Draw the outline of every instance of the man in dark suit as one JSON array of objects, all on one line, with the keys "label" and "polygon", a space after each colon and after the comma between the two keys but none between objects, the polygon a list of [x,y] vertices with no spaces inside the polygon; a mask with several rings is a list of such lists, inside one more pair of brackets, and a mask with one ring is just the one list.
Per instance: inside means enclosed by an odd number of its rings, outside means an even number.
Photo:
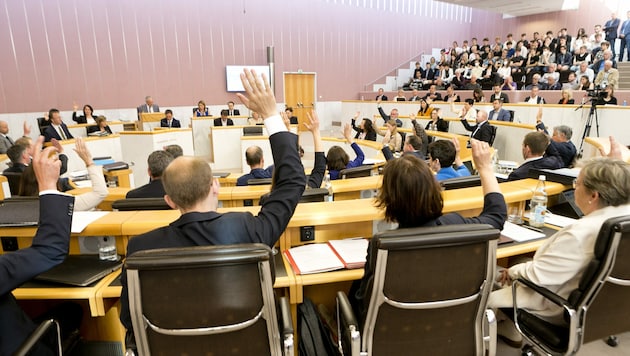
[{"label": "man in dark suit", "polygon": [[[57,190],[57,182],[59,175],[61,163],[55,154],[56,148],[51,146],[41,151],[43,139],[39,138],[36,144],[33,161],[33,165],[38,182],[40,194],[40,220],[38,229],[30,247],[0,255],[0,355],[12,355],[37,326],[24,312],[18,305],[11,292],[16,288],[40,274],[63,262],[69,248],[70,229],[73,211],[74,197],[60,194]],[[33,353],[37,355],[46,355],[55,353],[46,345],[40,342]]]},{"label": "man in dark suit", "polygon": [[525,98],[525,103],[536,104],[544,104],[546,103],[544,98],[538,95],[540,89],[538,85],[534,85],[531,87],[531,91],[530,96],[529,96]]},{"label": "man in dark suit", "polygon": [[420,101],[422,98],[417,94],[419,94],[417,89],[413,89],[412,94],[412,95],[409,99],[409,101]]},{"label": "man in dark suit", "polygon": [[74,138],[68,129],[66,125],[62,121],[59,110],[54,108],[49,110],[49,116],[51,124],[43,130],[43,134],[45,138],[45,142],[50,142],[53,138],[60,141]]},{"label": "man in dark suit", "polygon": [[576,156],[577,151],[575,145],[571,142],[572,132],[572,128],[566,125],[561,125],[553,128],[553,133],[551,139],[550,145],[557,151],[562,160],[563,168],[572,166],[574,160]]},{"label": "man in dark suit", "polygon": [[377,101],[387,101],[388,99],[388,97],[384,94],[384,90],[381,88],[379,89],[378,90],[378,94],[375,99]]},{"label": "man in dark suit", "polygon": [[3,173],[23,173],[27,166],[30,161],[30,156],[27,150],[27,146],[23,144],[15,144],[7,150],[7,155],[11,162],[11,166],[4,170]]},{"label": "man in dark suit", "polygon": [[164,127],[171,128],[169,127],[176,128],[181,128],[181,124],[179,120],[173,118],[173,115],[172,110],[168,109],[165,112],[165,118],[161,119],[160,123],[160,127]]},{"label": "man in dark suit", "polygon": [[287,116],[289,120],[289,123],[293,125],[297,125],[298,123],[298,118],[295,116],[294,115],[293,108],[287,106],[285,109],[285,113]]},{"label": "man in dark suit", "polygon": [[166,194],[161,179],[163,172],[173,159],[173,156],[169,153],[163,150],[159,150],[151,153],[148,158],[148,172],[150,179],[149,183],[135,189],[131,190],[126,194],[126,198],[162,198]]},{"label": "man in dark suit", "polygon": [[[242,101],[250,110],[258,112],[264,119],[264,123],[269,135],[275,166],[275,183],[268,197],[263,203],[258,215],[254,216],[248,212],[234,212],[223,214],[216,212],[218,204],[219,185],[217,180],[213,179],[211,169],[205,161],[192,157],[179,157],[166,170],[163,176],[166,192],[165,200],[172,207],[181,211],[181,217],[167,226],[136,237],[130,240],[127,249],[128,256],[137,251],[159,248],[244,243],[262,243],[273,247],[285,229],[305,188],[306,177],[297,149],[298,137],[288,131],[282,119],[276,110],[275,98],[266,77],[263,75],[264,84],[258,83],[256,73],[245,70],[246,77],[242,77],[244,87],[247,95],[237,94]],[[122,277],[121,312],[120,319],[128,331],[128,347],[132,342],[133,329],[130,315],[126,274],[123,270]]]},{"label": "man in dark suit", "polygon": [[611,49],[613,53],[613,59],[615,56],[615,42],[618,36],[618,29],[621,21],[617,17],[617,15],[614,11],[611,15],[611,19],[606,22],[604,26],[604,30],[606,34],[604,39],[611,44]]},{"label": "man in dark suit", "polygon": [[501,89],[501,84],[495,84],[493,87],[493,93],[490,97],[489,102],[493,102],[495,99],[499,99],[504,103],[509,103],[509,98],[507,94],[502,92]]},{"label": "man in dark suit", "polygon": [[476,118],[476,125],[471,125],[464,119],[461,120],[462,124],[463,124],[467,131],[471,131],[472,133],[470,137],[480,141],[488,142],[492,139],[493,129],[488,120],[488,114],[483,110],[478,110]]},{"label": "man in dark suit", "polygon": [[[417,136],[409,134],[406,138],[405,142],[403,146],[403,150],[402,155],[413,155],[422,160],[426,160],[426,155],[422,153],[423,147],[422,140]],[[394,158],[394,155],[390,149],[389,145],[383,145],[383,148],[381,150],[386,160],[390,160]],[[426,148],[423,149],[426,151]]]},{"label": "man in dark suit", "polygon": [[227,103],[228,107],[228,116],[238,116],[240,115],[240,111],[238,109],[234,109],[234,105],[235,105],[233,101],[230,101]]},{"label": "man in dark suit", "polygon": [[[507,177],[508,182],[509,181],[527,178],[529,173],[529,170],[533,168],[540,169],[557,169],[562,167],[562,161],[560,157],[556,156],[557,152],[549,151],[547,150],[550,142],[550,137],[541,131],[527,133],[523,141],[522,148],[522,154],[525,161]],[[546,151],[551,154],[545,154]]]},{"label": "man in dark suit", "polygon": [[137,109],[138,114],[143,113],[155,113],[160,112],[159,106],[158,105],[154,103],[153,98],[150,96],[146,96],[145,99],[145,104],[140,105]]},{"label": "man in dark suit", "polygon": [[244,186],[248,185],[248,179],[257,179],[272,178],[273,174],[274,166],[272,165],[264,169],[264,161],[263,152],[261,148],[257,146],[251,146],[247,148],[245,154],[247,163],[250,167],[250,173],[243,175],[237,179],[236,186]]},{"label": "man in dark suit", "polygon": [[496,98],[492,101],[493,105],[493,110],[491,110],[488,116],[489,121],[490,120],[499,121],[505,121],[509,122],[510,120],[510,114],[508,110],[502,109],[502,103],[501,99]]},{"label": "man in dark suit", "polygon": [[233,126],[234,124],[233,120],[230,118],[228,118],[228,110],[221,110],[221,117],[216,119],[214,119],[214,126]]}]

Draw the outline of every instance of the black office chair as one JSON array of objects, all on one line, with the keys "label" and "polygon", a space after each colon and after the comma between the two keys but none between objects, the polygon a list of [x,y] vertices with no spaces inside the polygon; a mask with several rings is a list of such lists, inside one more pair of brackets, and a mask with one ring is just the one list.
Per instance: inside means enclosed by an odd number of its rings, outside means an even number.
[{"label": "black office chair", "polygon": [[1,175],[4,175],[7,179],[9,187],[10,192],[12,196],[16,196],[19,194],[19,190],[21,182],[22,174],[21,172],[5,172]]},{"label": "black office chair", "polygon": [[148,210],[170,210],[171,208],[166,202],[163,198],[129,198],[117,200],[112,203],[112,210],[125,211]]},{"label": "black office chair", "polygon": [[[628,294],[629,284],[627,280],[630,275],[630,264],[628,258],[630,234],[630,215],[609,219],[601,226],[594,248],[594,257],[585,270],[577,288],[566,299],[521,277],[513,283],[514,305],[514,322],[527,343],[531,345],[537,350],[546,354],[558,355],[573,354],[577,352],[583,343],[617,333],[630,330],[630,323],[627,313],[630,298]],[[561,325],[552,324],[525,310],[518,308],[516,288],[520,286],[529,288],[549,301],[561,307],[564,311],[564,321]],[[626,280],[609,276],[614,268],[618,276]],[[622,246],[621,254],[616,257],[617,246]]]},{"label": "black office chair", "polygon": [[367,177],[372,175],[372,171],[376,169],[374,165],[362,165],[362,166],[344,169],[339,172],[339,176],[342,179],[356,178],[363,177]]},{"label": "black office chair", "polygon": [[[261,244],[241,244],[235,245],[156,249],[137,252],[129,256],[125,263],[128,281],[130,311],[139,355],[150,355],[150,351],[158,351],[163,354],[180,355],[232,354],[247,355],[293,355],[293,330],[289,305],[286,298],[280,298],[281,319],[277,318],[273,287],[273,254],[268,246]],[[282,320],[282,330],[280,330],[278,320]]]},{"label": "black office chair", "polygon": [[481,185],[480,176],[476,175],[470,175],[472,176],[459,177],[447,179],[439,182],[439,183],[443,190],[449,190],[462,188],[475,187]]},{"label": "black office chair", "polygon": [[271,185],[272,183],[272,178],[255,178],[247,180],[247,185]]},{"label": "black office chair", "polygon": [[49,336],[52,328],[54,328],[55,351],[57,356],[63,355],[63,351],[61,337],[61,329],[59,324],[55,319],[50,319],[42,322],[22,344],[18,350],[12,355],[17,356],[23,356],[30,355],[34,348],[43,338]]},{"label": "black office chair", "polygon": [[515,111],[513,110],[508,110],[510,117],[510,122],[513,122],[515,117]]},{"label": "black office chair", "polygon": [[492,146],[495,140],[497,132],[497,126],[491,125],[490,126],[491,130],[492,128],[492,134],[490,139],[488,143],[490,147],[491,146]]},{"label": "black office chair", "polygon": [[496,261],[496,247],[500,232],[488,225],[465,224],[393,230],[375,234],[369,263],[376,266],[366,319],[363,325],[358,324],[345,294],[338,291],[337,300],[340,345],[346,355],[410,355],[414,354],[441,355],[483,355],[487,352],[493,356],[496,348],[496,323],[493,312],[486,309],[488,297],[492,287]]}]

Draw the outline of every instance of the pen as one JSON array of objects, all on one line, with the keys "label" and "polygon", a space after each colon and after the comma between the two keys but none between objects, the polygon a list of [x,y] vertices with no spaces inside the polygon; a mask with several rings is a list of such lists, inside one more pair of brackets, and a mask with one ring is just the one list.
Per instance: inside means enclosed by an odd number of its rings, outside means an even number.
[{"label": "pen", "polygon": [[523,224],[523,225],[520,226],[531,230],[534,231],[541,233],[542,233],[544,232],[540,229],[535,227],[531,227],[533,226]]}]

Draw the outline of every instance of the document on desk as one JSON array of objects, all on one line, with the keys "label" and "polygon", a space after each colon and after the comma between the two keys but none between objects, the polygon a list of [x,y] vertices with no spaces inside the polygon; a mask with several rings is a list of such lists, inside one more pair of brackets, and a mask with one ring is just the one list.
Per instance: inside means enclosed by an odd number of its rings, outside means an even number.
[{"label": "document on desk", "polygon": [[328,244],[320,243],[322,244],[312,244],[294,247],[284,251],[285,255],[292,266],[295,273],[300,275],[332,271],[345,268],[343,264]]},{"label": "document on desk", "polygon": [[544,233],[528,229],[506,221],[504,225],[504,229],[501,231],[501,235],[511,239],[518,242],[523,242],[527,241],[547,237]]},{"label": "document on desk", "polygon": [[71,230],[72,233],[81,233],[89,224],[106,215],[110,212],[106,211],[90,211],[76,212],[76,210],[73,214]]},{"label": "document on desk", "polygon": [[367,250],[369,242],[366,238],[351,238],[350,239],[330,240],[328,243],[332,249],[347,269],[352,269],[363,268],[366,261]]}]

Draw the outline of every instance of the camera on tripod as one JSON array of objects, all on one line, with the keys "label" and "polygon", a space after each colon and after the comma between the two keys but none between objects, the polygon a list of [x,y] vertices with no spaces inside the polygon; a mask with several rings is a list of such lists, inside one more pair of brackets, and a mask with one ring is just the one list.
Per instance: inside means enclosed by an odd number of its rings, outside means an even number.
[{"label": "camera on tripod", "polygon": [[600,90],[599,86],[598,88],[591,89],[587,89],[586,91],[589,98],[594,98],[590,100],[596,99],[603,98],[606,96],[606,92],[601,90]]}]

